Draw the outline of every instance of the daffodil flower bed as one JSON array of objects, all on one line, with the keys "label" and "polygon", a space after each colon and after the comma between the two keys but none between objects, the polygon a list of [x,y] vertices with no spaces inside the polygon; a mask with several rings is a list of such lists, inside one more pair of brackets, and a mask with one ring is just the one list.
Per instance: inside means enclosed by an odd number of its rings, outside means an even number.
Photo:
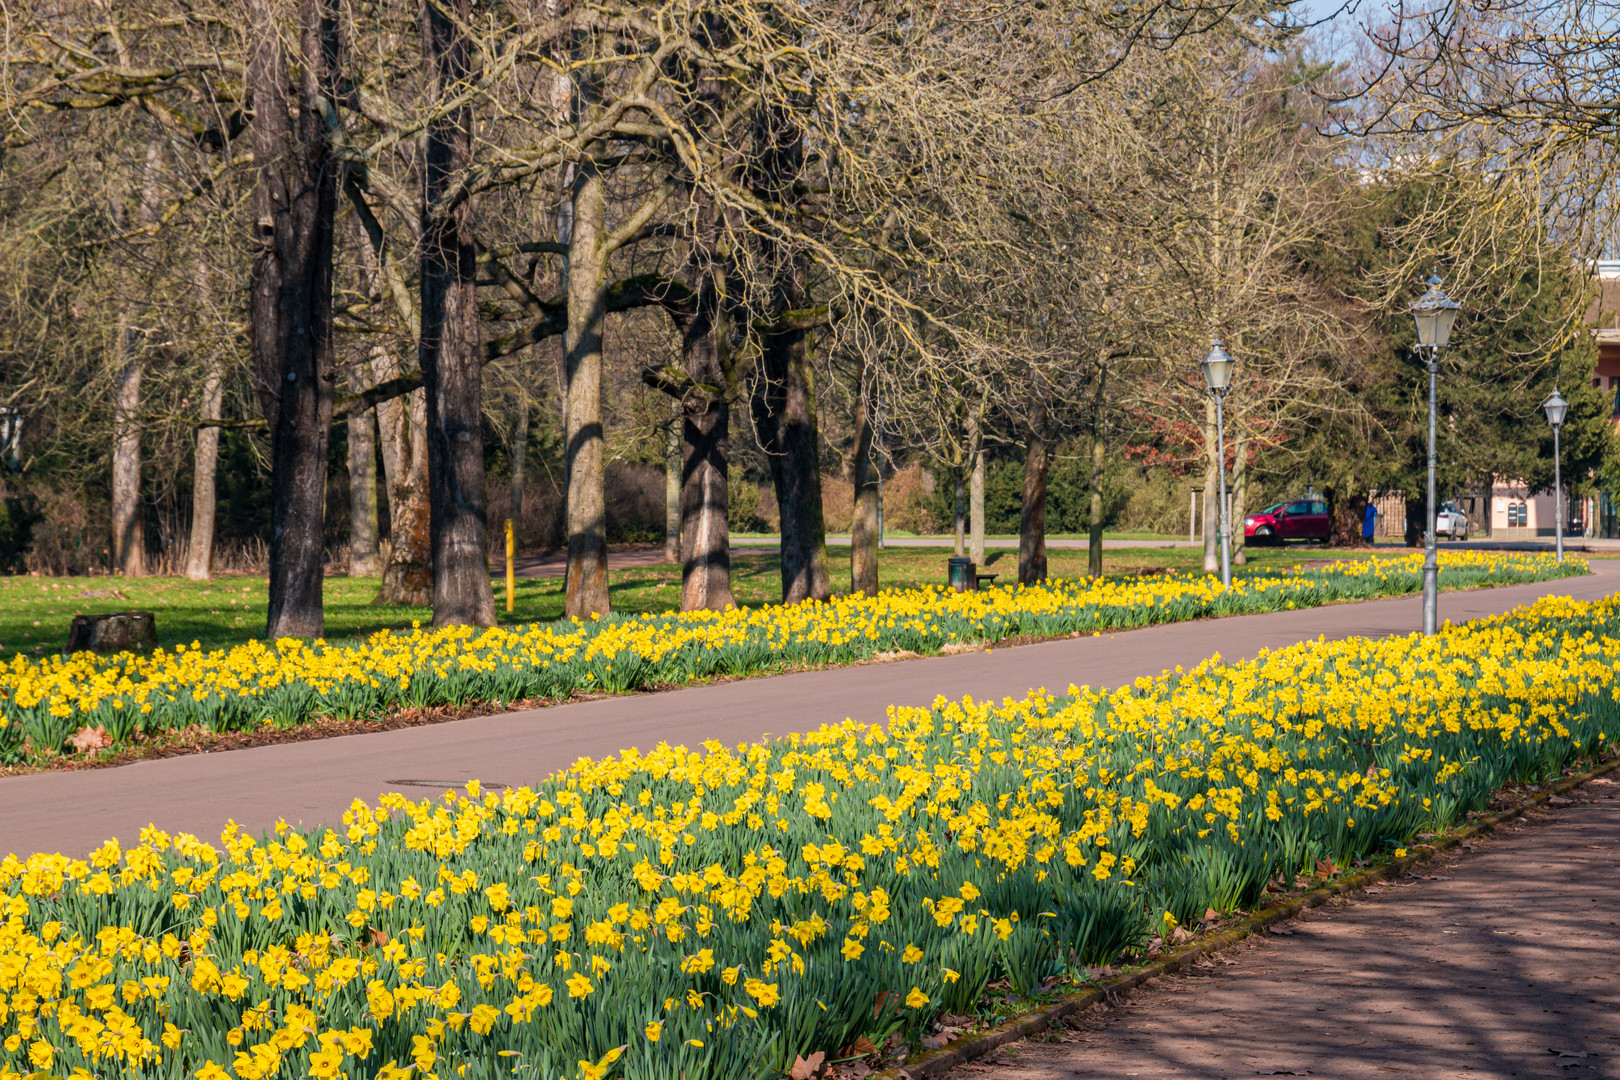
[{"label": "daffodil flower bed", "polygon": [[1113,960],[1171,926],[1254,904],[1271,878],[1382,855],[1483,805],[1503,782],[1541,778],[1603,748],[1619,720],[1620,603],[1553,599],[1433,636],[1309,643],[1101,693],[1083,687],[995,705],[967,700],[892,711],[887,725],[831,724],[802,737],[697,751],[664,746],[577,765],[535,787],[354,804],[332,831],[280,827],[258,839],[227,826],[217,846],[150,828],[128,849],[112,840],[85,860],[45,854],[0,860],[0,1074],[262,1080],[271,1077],[749,1080],[777,1075],[799,1056],[899,1034],[914,1042],[932,1016],[968,1011],[994,978],[1027,996],[1052,974]]},{"label": "daffodil flower bed", "polygon": [[[27,746],[48,752],[59,749],[80,728],[100,728],[114,746],[144,735],[199,726],[215,732],[271,725],[288,728],[317,715],[346,720],[381,715],[395,709],[564,697],[577,692],[616,692],[801,666],[845,664],[890,651],[932,653],[954,644],[987,643],[1021,635],[1052,636],[1102,631],[1223,614],[1260,612],[1415,591],[1421,584],[1421,555],[1336,562],[1323,568],[1240,577],[1228,593],[1214,576],[1168,574],[1099,581],[1069,580],[965,594],[936,588],[888,591],[873,598],[846,595],[824,604],[779,605],[756,609],[626,616],[494,629],[456,628],[378,633],[360,645],[334,646],[291,639],[209,651],[196,648],[102,657],[87,653],[41,659],[16,658],[0,668],[0,763],[16,761]],[[1448,588],[1539,580],[1588,572],[1584,562],[1541,555],[1462,552],[1441,554],[1441,583]]]}]

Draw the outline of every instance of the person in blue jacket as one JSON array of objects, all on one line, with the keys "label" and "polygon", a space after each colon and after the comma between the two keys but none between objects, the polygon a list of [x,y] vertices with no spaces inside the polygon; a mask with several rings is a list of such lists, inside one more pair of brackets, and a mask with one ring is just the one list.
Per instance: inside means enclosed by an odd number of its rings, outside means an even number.
[{"label": "person in blue jacket", "polygon": [[1376,505],[1369,501],[1367,505],[1362,530],[1364,541],[1369,545],[1373,545],[1378,511]]}]

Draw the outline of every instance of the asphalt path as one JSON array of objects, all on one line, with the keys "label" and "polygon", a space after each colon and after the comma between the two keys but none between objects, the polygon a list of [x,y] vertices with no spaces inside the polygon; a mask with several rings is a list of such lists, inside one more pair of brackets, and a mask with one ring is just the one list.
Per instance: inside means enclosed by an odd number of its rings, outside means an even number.
[{"label": "asphalt path", "polygon": [[[1265,614],[1193,621],[1085,638],[735,681],[661,693],[626,695],[420,727],[141,762],[108,769],[41,773],[0,779],[0,852],[58,851],[80,856],[112,836],[127,844],[149,823],[214,840],[227,818],[253,833],[270,828],[280,818],[307,825],[336,824],[354,799],[372,800],[388,789],[422,797],[475,778],[489,784],[531,784],[583,757],[603,757],[628,747],[651,748],[661,742],[693,746],[714,738],[726,744],[800,731],[840,720],[881,721],[889,705],[925,705],[938,696],[998,700],[1040,688],[1062,691],[1072,684],[1115,686],[1181,666],[1190,667],[1218,653],[1230,661],[1307,639],[1406,634],[1420,625],[1420,600],[1414,596]],[[1451,622],[1497,614],[1549,594],[1596,600],[1620,589],[1620,562],[1596,561],[1589,577],[1440,595],[1440,617]]]},{"label": "asphalt path", "polygon": [[1563,1077],[1573,1080],[1620,1079],[1620,935],[1612,890],[1620,865],[1620,779],[1601,778],[1549,810],[1538,811],[1469,845],[1470,850],[1420,868],[1415,876],[1315,911],[1181,976],[1163,978],[1114,1007],[1094,1010],[1048,1040],[1002,1047],[990,1059],[946,1073],[946,1080],[1212,1080],[1260,1076],[1314,1076],[1345,1080]]}]

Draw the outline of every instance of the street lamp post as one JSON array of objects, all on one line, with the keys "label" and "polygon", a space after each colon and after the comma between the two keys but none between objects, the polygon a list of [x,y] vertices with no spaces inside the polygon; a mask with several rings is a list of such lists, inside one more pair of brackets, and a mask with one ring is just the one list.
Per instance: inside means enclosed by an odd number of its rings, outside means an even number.
[{"label": "street lamp post", "polygon": [[1217,410],[1217,459],[1219,474],[1219,516],[1218,537],[1220,549],[1221,580],[1225,589],[1231,586],[1230,547],[1230,527],[1224,464],[1224,423],[1223,400],[1230,385],[1234,360],[1223,350],[1217,338],[1202,361],[1202,367],[1208,391],[1214,397]]},{"label": "street lamp post", "polygon": [[1559,394],[1555,386],[1554,394],[1542,405],[1553,431],[1555,447],[1555,534],[1556,560],[1561,563],[1563,559],[1563,529],[1564,525],[1561,480],[1561,463],[1560,432],[1567,412],[1568,404]]},{"label": "street lamp post", "polygon": [[1433,273],[1426,282],[1429,290],[1411,307],[1417,331],[1417,349],[1428,348],[1427,369],[1429,378],[1426,531],[1423,577],[1423,634],[1432,635],[1437,631],[1437,556],[1436,533],[1437,495],[1436,472],[1437,394],[1438,350],[1449,345],[1449,336],[1461,305],[1444,294],[1441,279]]}]

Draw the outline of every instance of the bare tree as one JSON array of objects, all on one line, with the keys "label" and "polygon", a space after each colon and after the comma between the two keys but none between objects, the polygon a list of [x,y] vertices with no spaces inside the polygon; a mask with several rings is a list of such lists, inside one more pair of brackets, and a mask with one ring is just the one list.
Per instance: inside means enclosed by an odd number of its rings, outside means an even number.
[{"label": "bare tree", "polygon": [[348,572],[350,576],[379,576],[382,571],[382,560],[379,546],[377,485],[376,481],[377,425],[375,408],[352,412],[347,419],[348,467],[350,494],[350,539]]},{"label": "bare tree", "polygon": [[[197,428],[193,472],[192,520],[187,551],[186,576],[193,581],[205,581],[211,579],[217,505],[217,475],[221,427],[217,424],[206,424]],[[208,356],[200,405],[203,416],[210,419],[223,417],[224,371],[222,357],[215,351]]]},{"label": "bare tree", "polygon": [[125,576],[145,576],[145,542],[140,500],[141,451],[139,418],[144,367],[139,331],[130,324],[127,312],[120,317],[116,341],[119,371],[114,412],[111,489],[112,557],[114,566]]},{"label": "bare tree", "polygon": [[424,160],[420,362],[426,399],[434,625],[494,625],[495,609],[488,568],[482,417],[480,331],[475,289],[476,265],[471,202],[456,198],[453,189],[473,160],[471,107],[450,102],[473,77],[471,48],[464,31],[472,13],[471,0],[452,0],[451,5],[424,4],[421,33],[438,107],[426,130]]},{"label": "bare tree", "polygon": [[[326,450],[334,400],[332,262],[337,173],[323,117],[336,110],[341,60],[337,10],[331,0],[300,0],[290,13],[276,0],[252,0],[249,9],[253,35],[247,82],[254,103],[251,130],[256,174],[253,207],[258,244],[250,292],[253,351],[260,401],[270,429],[272,464],[272,523],[267,637],[323,635],[324,521]],[[296,34],[295,62],[290,63],[284,39]]]}]

